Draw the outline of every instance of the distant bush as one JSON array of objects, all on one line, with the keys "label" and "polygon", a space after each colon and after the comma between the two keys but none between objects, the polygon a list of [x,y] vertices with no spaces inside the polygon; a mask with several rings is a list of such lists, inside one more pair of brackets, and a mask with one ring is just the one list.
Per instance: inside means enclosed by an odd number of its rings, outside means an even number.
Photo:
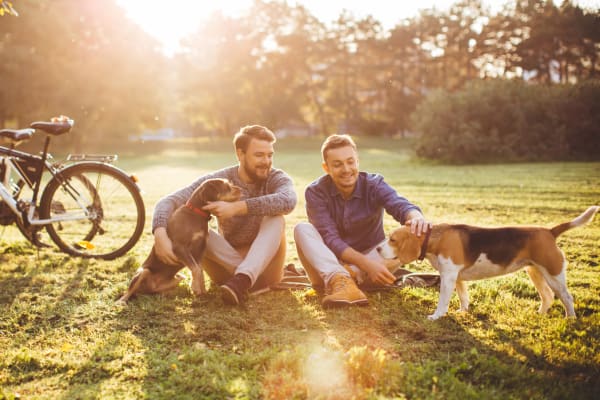
[{"label": "distant bush", "polygon": [[592,160],[600,160],[600,81],[589,81],[574,85],[534,85],[512,81],[482,81],[467,85],[463,90],[456,92],[436,91],[427,96],[412,115],[413,126],[420,135],[416,153],[421,157],[455,163],[507,161]]}]

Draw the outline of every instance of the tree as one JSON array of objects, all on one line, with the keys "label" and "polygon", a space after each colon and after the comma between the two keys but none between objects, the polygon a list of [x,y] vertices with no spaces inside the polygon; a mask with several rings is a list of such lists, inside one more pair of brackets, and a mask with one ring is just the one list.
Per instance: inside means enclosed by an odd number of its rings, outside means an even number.
[{"label": "tree", "polygon": [[556,22],[557,26],[556,35],[554,39],[559,42],[559,49],[556,55],[556,60],[559,64],[559,71],[560,81],[564,83],[569,82],[582,80],[588,77],[592,77],[596,74],[598,51],[597,44],[600,43],[600,14],[586,13],[579,7],[574,5],[569,1],[564,1],[559,10],[559,14]]},{"label": "tree", "polygon": [[380,59],[384,67],[387,77],[384,87],[385,95],[385,111],[388,132],[404,134],[410,127],[409,119],[416,106],[420,102],[422,95],[422,68],[420,68],[421,60],[425,57],[422,50],[418,44],[418,29],[414,21],[406,20],[404,22],[396,26],[383,44],[383,53]]},{"label": "tree", "polygon": [[53,2],[49,0],[42,0],[35,2],[25,2],[20,5],[21,17],[8,19],[0,25],[0,55],[3,60],[0,71],[3,77],[3,88],[1,101],[2,119],[16,120],[19,127],[37,119],[47,119],[55,115],[65,114],[77,120],[73,134],[58,138],[60,142],[69,143],[76,147],[108,141],[122,140],[145,125],[152,124],[159,112],[161,87],[161,56],[154,41],[134,23],[125,17],[123,10],[113,2]]},{"label": "tree", "polygon": [[551,82],[553,73],[557,72],[556,68],[553,64],[557,56],[560,49],[560,44],[555,39],[558,34],[558,28],[557,23],[561,17],[558,14],[558,9],[550,2],[538,1],[533,6],[526,9],[529,15],[529,23],[528,21],[529,32],[527,36],[522,42],[518,44],[516,51],[520,58],[518,65],[527,71],[535,72],[535,78],[542,82]]},{"label": "tree", "polygon": [[528,31],[526,21],[515,14],[514,9],[505,6],[504,10],[488,19],[488,23],[484,25],[477,46],[477,52],[478,58],[476,61],[480,71],[480,77],[487,78],[493,78],[497,77],[510,78],[522,77],[522,69],[517,65],[520,59],[517,53],[517,45],[524,40]]}]

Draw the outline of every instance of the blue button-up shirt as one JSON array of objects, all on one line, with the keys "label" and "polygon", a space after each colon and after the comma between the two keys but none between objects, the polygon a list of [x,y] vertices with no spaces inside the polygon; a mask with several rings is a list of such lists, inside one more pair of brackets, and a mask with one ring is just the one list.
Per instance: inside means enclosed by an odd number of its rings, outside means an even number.
[{"label": "blue button-up shirt", "polygon": [[345,200],[339,192],[329,175],[324,175],[309,185],[305,192],[307,214],[310,223],[314,225],[327,245],[339,259],[343,251],[350,247],[359,252],[365,252],[384,240],[385,236],[383,228],[383,214],[384,210],[400,223],[404,223],[408,212],[412,210],[422,211],[399,194],[385,182],[381,175],[360,172],[355,189],[350,198]]}]

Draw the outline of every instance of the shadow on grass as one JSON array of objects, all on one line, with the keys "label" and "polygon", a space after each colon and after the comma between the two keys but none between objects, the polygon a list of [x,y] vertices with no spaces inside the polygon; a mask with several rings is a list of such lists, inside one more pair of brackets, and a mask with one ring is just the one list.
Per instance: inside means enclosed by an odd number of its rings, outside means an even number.
[{"label": "shadow on grass", "polygon": [[119,315],[115,329],[128,332],[135,336],[143,348],[147,374],[143,381],[142,393],[149,398],[197,398],[201,396],[218,399],[238,395],[250,398],[261,398],[261,386],[257,385],[269,362],[276,354],[297,344],[305,332],[321,329],[321,324],[314,316],[310,308],[300,302],[290,292],[272,292],[251,297],[244,307],[231,307],[223,303],[217,288],[212,287],[206,295],[199,298],[193,298],[187,288],[181,286],[172,293],[158,296],[140,296],[130,303]]},{"label": "shadow on grass", "polygon": [[[17,301],[24,305],[39,306],[34,309],[37,314],[35,318],[44,320],[56,314],[55,309],[62,301],[69,299],[74,291],[81,286],[89,266],[88,260],[74,259],[64,255],[56,257],[51,250],[38,252],[33,246],[24,242],[24,244],[10,245],[4,249],[3,254],[14,253],[13,248],[17,247],[25,249],[12,257],[10,263],[3,264],[0,274],[0,304],[8,308]],[[52,273],[56,272],[61,274],[65,271],[57,272],[67,265],[73,265],[74,271],[67,271],[68,279],[64,275],[59,278]],[[53,298],[50,302],[46,301],[47,298]],[[21,315],[27,320],[26,314]]]},{"label": "shadow on grass", "polygon": [[[435,393],[452,393],[475,394],[489,398],[594,399],[600,388],[600,367],[595,356],[589,354],[562,358],[560,353],[553,353],[553,348],[559,346],[577,348],[588,343],[592,348],[596,345],[593,338],[600,337],[599,327],[593,324],[594,317],[572,320],[564,319],[562,306],[556,301],[549,315],[539,316],[533,308],[513,310],[521,318],[528,319],[527,314],[531,314],[529,327],[515,321],[514,328],[494,316],[507,310],[491,310],[487,306],[479,313],[477,305],[467,314],[452,312],[438,321],[428,321],[426,317],[435,307],[438,294],[430,289],[408,289],[397,294],[381,296],[381,309],[394,309],[394,313],[381,315],[380,326],[382,335],[396,338],[392,351],[397,360],[405,366],[405,383],[401,389],[408,397],[426,398],[435,397]],[[552,327],[535,332],[537,324],[544,326],[549,323]]]},{"label": "shadow on grass", "polygon": [[[462,315],[451,311],[449,316],[433,322],[425,318],[435,307],[438,293],[432,289],[408,289],[369,293],[370,305],[366,307],[329,310],[322,310],[319,297],[307,291],[265,293],[251,298],[244,308],[224,306],[215,287],[204,297],[194,298],[187,286],[181,285],[171,293],[158,296],[140,296],[124,308],[113,306],[116,292],[124,288],[123,275],[137,266],[131,259],[110,263],[91,264],[87,261],[52,255],[42,259],[42,265],[27,265],[30,255],[16,261],[0,283],[4,308],[17,297],[22,306],[6,324],[22,355],[11,354],[8,383],[12,388],[33,385],[37,380],[55,390],[53,398],[131,397],[136,398],[309,398],[316,393],[363,398],[369,393],[380,398],[556,398],[592,399],[599,390],[597,356],[571,357],[550,351],[557,345],[577,353],[586,343],[592,352],[600,333],[596,313],[585,313],[580,320],[563,322],[561,306],[555,303],[549,316],[538,317],[534,308],[517,309],[513,327],[500,318],[505,311],[493,298],[478,299],[471,314]],[[325,385],[322,393],[308,384],[320,377],[329,383],[354,388],[371,385],[362,392],[338,392]],[[351,373],[330,362],[339,359],[348,368],[348,360],[358,354]],[[517,286],[516,297],[532,302],[533,292]],[[385,353],[385,359],[373,357],[379,350]],[[49,339],[55,330],[64,335]]]},{"label": "shadow on grass", "polygon": [[[226,398],[238,396],[245,398],[273,398],[272,375],[276,372],[285,379],[276,382],[279,390],[294,381],[290,395],[305,399],[310,390],[306,386],[310,368],[316,370],[330,382],[339,381],[340,370],[329,362],[339,356],[344,361],[355,348],[382,349],[387,356],[386,367],[375,386],[370,389],[383,396],[405,395],[410,398],[436,398],[442,393],[470,394],[467,398],[482,396],[489,398],[593,398],[596,387],[593,361],[569,362],[548,359],[520,341],[515,332],[486,319],[487,315],[479,313],[457,318],[450,316],[434,322],[426,320],[426,315],[434,306],[433,302],[411,294],[411,290],[369,293],[371,305],[367,307],[326,310],[321,309],[318,297],[305,292],[272,292],[251,299],[245,308],[225,306],[214,288],[204,298],[192,299],[186,288],[180,287],[171,295],[139,298],[123,310],[114,328],[135,335],[144,351],[144,361],[147,371],[141,390],[144,396],[155,398],[194,398],[200,395],[210,398]],[[503,341],[512,351],[504,351],[470,332],[472,322],[488,333],[492,341]],[[358,385],[355,380],[346,378],[345,387]],[[322,398],[336,398],[335,390],[328,395]],[[272,396],[265,396],[265,384],[270,392]],[[358,396],[355,392],[344,391],[346,395]],[[547,318],[561,318],[560,314]],[[330,359],[323,365],[323,357]]]}]

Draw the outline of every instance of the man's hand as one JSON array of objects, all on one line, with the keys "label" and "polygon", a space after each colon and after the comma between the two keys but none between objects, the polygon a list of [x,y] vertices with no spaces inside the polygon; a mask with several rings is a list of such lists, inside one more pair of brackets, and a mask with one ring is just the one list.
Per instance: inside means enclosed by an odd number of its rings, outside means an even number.
[{"label": "man's hand", "polygon": [[203,207],[203,210],[207,211],[219,218],[227,219],[237,215],[243,215],[247,214],[247,206],[245,201],[226,202],[224,201],[214,201]]},{"label": "man's hand", "polygon": [[420,236],[432,228],[432,223],[427,221],[423,215],[419,211],[415,211],[410,213],[407,220],[404,225],[410,226],[411,233]]},{"label": "man's hand", "polygon": [[166,263],[170,265],[177,265],[181,264],[177,256],[173,253],[172,242],[167,234],[166,228],[160,227],[155,229],[154,234],[154,248],[155,252],[159,259]]},{"label": "man's hand", "polygon": [[386,267],[382,261],[378,261],[370,259],[367,259],[361,269],[367,272],[370,280],[374,283],[385,286],[386,285],[392,285],[396,278]]}]

